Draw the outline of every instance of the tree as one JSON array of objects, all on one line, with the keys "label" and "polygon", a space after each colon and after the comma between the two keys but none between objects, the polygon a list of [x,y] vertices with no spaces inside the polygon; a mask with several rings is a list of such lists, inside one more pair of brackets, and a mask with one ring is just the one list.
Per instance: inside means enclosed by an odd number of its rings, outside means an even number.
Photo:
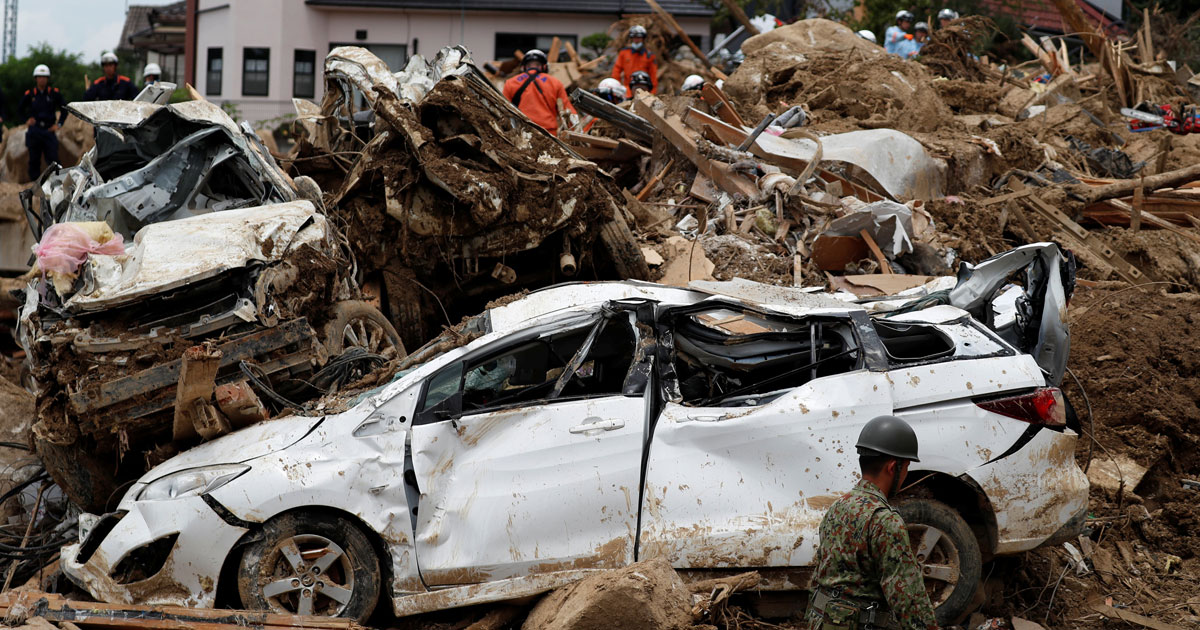
[{"label": "tree", "polygon": [[[82,53],[71,53],[65,50],[56,50],[48,43],[42,42],[28,48],[26,55],[11,58],[0,65],[0,88],[2,95],[0,102],[8,126],[25,122],[18,119],[17,106],[25,91],[34,87],[33,70],[39,64],[45,64],[51,69],[51,85],[59,89],[68,103],[81,100],[89,83],[103,74],[97,59],[89,63],[84,61]],[[140,85],[139,68],[134,67],[136,60],[126,58],[118,67],[118,73],[131,77],[136,85]]]},{"label": "tree", "polygon": [[600,56],[613,40],[607,33],[602,32],[598,32],[585,36],[581,41],[581,46],[592,51],[593,55]]}]

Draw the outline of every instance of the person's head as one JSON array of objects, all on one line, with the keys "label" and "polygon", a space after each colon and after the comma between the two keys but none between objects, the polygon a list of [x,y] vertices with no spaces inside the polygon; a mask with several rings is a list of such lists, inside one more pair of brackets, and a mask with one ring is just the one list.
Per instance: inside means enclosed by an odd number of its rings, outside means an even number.
[{"label": "person's head", "polygon": [[624,86],[619,80],[610,77],[601,81],[596,90],[598,95],[612,103],[619,104],[625,100],[626,91]]},{"label": "person's head", "polygon": [[635,25],[630,28],[628,35],[630,47],[636,50],[641,50],[644,46],[647,33],[646,29],[640,25]]},{"label": "person's head", "polygon": [[101,67],[106,78],[111,78],[116,75],[118,63],[118,59],[116,55],[110,52],[108,53],[104,53],[101,57]]},{"label": "person's head", "polygon": [[896,15],[896,24],[902,29],[907,31],[911,26],[915,18],[914,14],[906,10],[901,10]]},{"label": "person's head", "polygon": [[144,83],[147,85],[157,83],[161,74],[161,70],[157,63],[150,63],[145,66],[143,73]]},{"label": "person's head", "polygon": [[522,60],[522,67],[525,72],[531,72],[536,73],[545,71],[547,66],[548,59],[545,53],[537,49],[533,49],[526,52]]},{"label": "person's head", "polygon": [[35,67],[33,72],[36,88],[43,89],[48,85],[51,75],[49,67],[44,64],[40,64]]},{"label": "person's head", "polygon": [[939,28],[944,28],[953,20],[958,19],[959,15],[955,10],[948,8],[942,8],[939,12],[937,16],[939,23]]},{"label": "person's head", "polygon": [[917,22],[914,26],[914,37],[916,41],[923,42],[927,40],[929,35],[929,28],[927,23],[923,22]]},{"label": "person's head", "polygon": [[646,72],[642,71],[636,71],[631,75],[630,82],[630,87],[635,93],[637,89],[642,89],[648,91],[652,90],[652,83],[650,75]]},{"label": "person's head", "polygon": [[863,477],[880,488],[884,495],[890,497],[900,489],[907,475],[910,462],[918,462],[918,444],[916,434],[908,423],[898,417],[885,415],[877,417],[866,423],[860,433],[856,446],[860,461],[860,469]]},{"label": "person's head", "polygon": [[690,91],[700,91],[705,83],[704,77],[696,74],[693,74],[686,77],[680,89],[681,93],[686,93]]}]

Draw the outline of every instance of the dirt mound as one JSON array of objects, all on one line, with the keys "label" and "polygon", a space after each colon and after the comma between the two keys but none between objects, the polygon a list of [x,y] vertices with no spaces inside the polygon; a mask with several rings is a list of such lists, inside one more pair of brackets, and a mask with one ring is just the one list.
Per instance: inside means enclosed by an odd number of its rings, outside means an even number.
[{"label": "dirt mound", "polygon": [[1107,283],[1094,289],[1079,288],[1069,306],[1072,339],[1070,368],[1083,384],[1087,399],[1069,376],[1064,388],[1078,410],[1085,432],[1096,438],[1079,440],[1077,458],[1095,480],[1098,468],[1114,471],[1125,484],[1109,490],[1093,482],[1088,528],[1093,546],[1088,555],[1089,572],[1077,576],[1062,548],[1037,550],[1023,558],[1007,560],[995,573],[1008,573],[986,612],[993,614],[1006,610],[1046,623],[1047,627],[1081,627],[1072,620],[1090,611],[1091,601],[1098,593],[1112,598],[1112,606],[1180,627],[1193,627],[1200,613],[1194,587],[1200,580],[1200,509],[1197,490],[1184,488],[1181,481],[1200,479],[1200,362],[1194,350],[1200,342],[1200,294],[1171,294],[1154,287],[1133,290],[1122,283]]},{"label": "dirt mound", "polygon": [[742,44],[741,50],[748,56],[776,43],[781,42],[798,51],[807,53],[815,51],[836,52],[844,52],[857,49],[867,53],[882,49],[878,46],[860,37],[855,32],[845,25],[822,18],[817,18],[799,21],[749,38]]},{"label": "dirt mound", "polygon": [[854,45],[843,51],[816,49],[795,38],[780,38],[748,54],[745,61],[725,84],[725,90],[745,120],[758,121],[770,111],[782,111],[786,104],[805,104],[811,114],[811,126],[820,131],[836,132],[867,128],[890,128],[908,132],[930,132],[954,124],[952,113],[931,85],[934,78],[923,66],[884,53],[883,49],[853,36],[866,46]]},{"label": "dirt mound", "polygon": [[691,627],[689,591],[667,561],[662,557],[634,564],[622,569],[601,573],[555,591],[544,597],[532,610],[522,626],[522,630],[606,630],[610,628],[657,630],[680,630]]},{"label": "dirt mound", "polygon": [[987,70],[972,53],[978,43],[988,39],[995,27],[989,18],[978,16],[970,16],[959,20],[948,26],[934,30],[929,41],[920,51],[919,61],[937,75],[952,79],[968,79],[976,81],[982,81],[989,77]]}]

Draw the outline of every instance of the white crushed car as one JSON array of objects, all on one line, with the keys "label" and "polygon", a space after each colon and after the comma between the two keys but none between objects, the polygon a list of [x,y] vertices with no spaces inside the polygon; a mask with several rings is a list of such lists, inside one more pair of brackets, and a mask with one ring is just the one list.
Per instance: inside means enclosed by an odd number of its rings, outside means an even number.
[{"label": "white crushed car", "polygon": [[598,570],[664,555],[689,579],[757,568],[767,590],[798,590],[806,585],[824,510],[857,480],[854,440],[864,423],[881,414],[897,414],[916,428],[922,453],[898,499],[941,620],[966,613],[987,559],[1060,542],[1079,534],[1087,505],[1088,481],[1074,461],[1077,423],[1058,387],[1069,350],[1064,311],[1073,285],[1073,260],[1051,243],[1019,248],[903,295],[867,301],[746,282],[698,283],[686,290],[639,282],[555,285],[490,310],[412,354],[393,382],[364,394],[349,410],[320,417],[292,417],[254,425],[176,456],[140,477],[113,513],[81,519],[81,541],[62,550],[62,567],[71,578],[103,601],[206,606],[222,603],[287,612],[365,618],[384,600],[400,615],[534,595]]}]

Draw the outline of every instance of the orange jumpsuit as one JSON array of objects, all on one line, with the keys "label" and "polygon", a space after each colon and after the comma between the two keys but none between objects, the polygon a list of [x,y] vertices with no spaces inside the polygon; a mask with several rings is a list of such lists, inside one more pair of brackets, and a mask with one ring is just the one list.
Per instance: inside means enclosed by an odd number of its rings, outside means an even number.
[{"label": "orange jumpsuit", "polygon": [[558,121],[558,110],[557,101],[561,100],[565,108],[572,113],[576,113],[562,83],[555,78],[545,73],[533,73],[525,72],[506,80],[503,91],[504,97],[511,101],[526,81],[533,80],[533,84],[525,88],[519,101],[516,105],[527,117],[553,135],[557,135]]},{"label": "orange jumpsuit", "polygon": [[629,47],[622,48],[619,52],[613,68],[612,77],[621,81],[631,95],[630,84],[632,73],[642,71],[649,73],[652,87],[651,92],[656,94],[658,85],[657,72],[657,67],[654,54],[650,52],[643,46],[642,50],[636,51]]}]

